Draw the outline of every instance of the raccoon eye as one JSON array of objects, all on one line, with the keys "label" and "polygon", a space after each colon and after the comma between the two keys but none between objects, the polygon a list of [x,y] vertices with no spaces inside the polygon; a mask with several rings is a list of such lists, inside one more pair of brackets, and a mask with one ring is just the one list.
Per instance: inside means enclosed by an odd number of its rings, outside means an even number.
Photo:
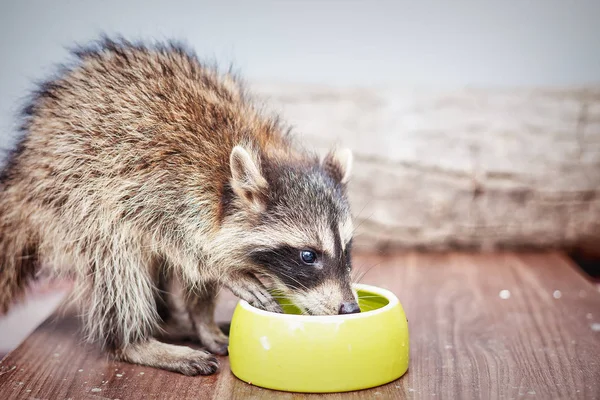
[{"label": "raccoon eye", "polygon": [[308,250],[302,250],[300,253],[301,260],[306,264],[313,264],[316,262],[317,258],[316,254],[314,251]]}]

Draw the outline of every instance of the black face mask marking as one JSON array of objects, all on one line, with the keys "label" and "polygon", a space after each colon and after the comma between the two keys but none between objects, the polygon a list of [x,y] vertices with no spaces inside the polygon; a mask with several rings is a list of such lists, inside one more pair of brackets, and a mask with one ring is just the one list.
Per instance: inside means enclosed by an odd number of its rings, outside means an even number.
[{"label": "black face mask marking", "polygon": [[253,262],[281,280],[285,285],[294,290],[303,290],[312,289],[328,279],[333,279],[339,281],[348,281],[346,269],[349,258],[344,253],[341,260],[333,258],[321,252],[316,251],[317,257],[317,262],[313,265],[308,265],[302,261],[300,256],[302,249],[284,245],[273,249],[252,251],[250,256]]},{"label": "black face mask marking", "polygon": [[333,233],[334,237],[335,254],[339,255],[339,260],[334,267],[335,276],[338,280],[342,281],[346,281],[351,269],[351,244],[352,240],[349,241],[342,252],[342,241],[338,228],[337,230],[338,224],[335,220],[332,220],[330,224],[330,228]]}]

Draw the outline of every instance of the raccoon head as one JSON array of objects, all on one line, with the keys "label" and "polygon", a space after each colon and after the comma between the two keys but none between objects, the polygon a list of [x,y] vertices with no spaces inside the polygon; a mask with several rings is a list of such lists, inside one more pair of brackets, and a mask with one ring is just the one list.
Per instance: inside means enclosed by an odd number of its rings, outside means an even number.
[{"label": "raccoon head", "polygon": [[236,145],[230,156],[231,177],[231,187],[238,198],[240,206],[252,221],[244,241],[246,261],[258,274],[268,277],[274,288],[288,298],[306,314],[317,315],[345,314],[359,312],[356,295],[351,286],[351,250],[353,227],[346,190],[351,171],[352,153],[348,150],[331,151],[321,161],[316,157],[305,157],[298,159],[261,157],[255,152]]}]

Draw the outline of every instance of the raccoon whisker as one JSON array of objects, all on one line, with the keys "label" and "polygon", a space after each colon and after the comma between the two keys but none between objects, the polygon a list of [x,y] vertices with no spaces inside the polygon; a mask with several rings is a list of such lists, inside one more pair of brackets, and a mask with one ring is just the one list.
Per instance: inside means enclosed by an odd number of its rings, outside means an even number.
[{"label": "raccoon whisker", "polygon": [[280,300],[288,300],[288,297],[282,296],[273,296],[272,295],[273,299]]},{"label": "raccoon whisker", "polygon": [[355,279],[354,278],[353,283],[361,283],[362,279],[363,279],[367,272],[368,271],[360,271],[360,275]]},{"label": "raccoon whisker", "polygon": [[294,291],[303,292],[307,290],[306,287],[300,287],[293,285],[287,285],[287,288],[292,290]]},{"label": "raccoon whisker", "polygon": [[327,302],[327,293],[320,293],[324,296],[319,299],[318,297],[313,297],[309,299],[305,299],[307,307],[306,308],[310,315],[328,315],[328,310],[322,305]]},{"label": "raccoon whisker", "polygon": [[[300,285],[304,286],[304,289],[307,289],[303,284],[293,277],[280,271],[280,274],[292,280]],[[276,278],[272,275],[264,272],[260,272],[261,276],[263,276],[276,282]],[[289,289],[300,291],[301,290],[299,287],[295,286],[288,286]]]},{"label": "raccoon whisker", "polygon": [[358,213],[359,214],[356,214],[355,218],[358,219],[367,206],[373,201],[373,197],[366,202]]},{"label": "raccoon whisker", "polygon": [[[289,278],[290,279],[301,286],[303,289],[308,290],[308,288],[303,284],[295,278],[281,271],[279,273],[285,277]],[[296,289],[300,289],[298,288],[293,288]]]},{"label": "raccoon whisker", "polygon": [[357,220],[361,219],[361,221],[357,226],[353,228],[352,233],[353,237],[357,229],[361,226],[364,221],[371,218],[374,213],[374,210],[369,217],[365,218],[360,218],[362,213],[366,208],[366,207],[372,203],[373,199],[374,198],[371,198],[365,203],[361,209],[352,219]]},{"label": "raccoon whisker", "polygon": [[353,236],[357,233],[356,232],[365,221],[370,220],[374,213],[374,210],[368,217],[364,218],[362,218],[358,225],[353,228],[352,232],[352,236]]},{"label": "raccoon whisker", "polygon": [[293,301],[294,305],[301,311],[301,315],[311,315],[311,314],[305,306],[299,301]]},{"label": "raccoon whisker", "polygon": [[358,281],[357,278],[363,271],[361,270],[353,269],[351,273],[351,281],[353,282]]},{"label": "raccoon whisker", "polygon": [[367,269],[362,271],[361,272],[360,276],[353,282],[356,283],[360,283],[363,278],[374,268],[381,265],[381,262],[379,262],[372,265]]}]

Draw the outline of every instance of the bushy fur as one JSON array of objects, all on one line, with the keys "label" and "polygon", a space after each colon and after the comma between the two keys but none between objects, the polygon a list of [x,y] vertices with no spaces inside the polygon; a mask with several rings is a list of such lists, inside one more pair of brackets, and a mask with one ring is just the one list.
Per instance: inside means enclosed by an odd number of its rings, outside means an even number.
[{"label": "bushy fur", "polygon": [[[216,330],[212,317],[216,292],[222,284],[254,305],[277,312],[278,306],[256,275],[270,279],[273,285],[295,297],[308,313],[336,313],[341,302],[352,298],[347,271],[350,265],[349,246],[352,230],[345,190],[349,169],[347,154],[331,152],[323,161],[294,145],[279,120],[259,111],[236,78],[200,63],[195,54],[176,44],[149,46],[105,38],[91,46],[73,51],[78,61],[56,78],[41,84],[24,111],[23,138],[0,177],[0,311],[4,313],[40,269],[74,278],[88,336],[122,359],[191,374],[215,372],[217,360],[202,352],[169,348],[153,339],[169,317],[160,313],[162,303],[171,314],[186,313],[196,333],[212,352],[225,353],[226,339]],[[318,266],[304,266],[294,252],[308,247],[320,253]],[[325,297],[318,300],[311,293],[324,290]]]}]

